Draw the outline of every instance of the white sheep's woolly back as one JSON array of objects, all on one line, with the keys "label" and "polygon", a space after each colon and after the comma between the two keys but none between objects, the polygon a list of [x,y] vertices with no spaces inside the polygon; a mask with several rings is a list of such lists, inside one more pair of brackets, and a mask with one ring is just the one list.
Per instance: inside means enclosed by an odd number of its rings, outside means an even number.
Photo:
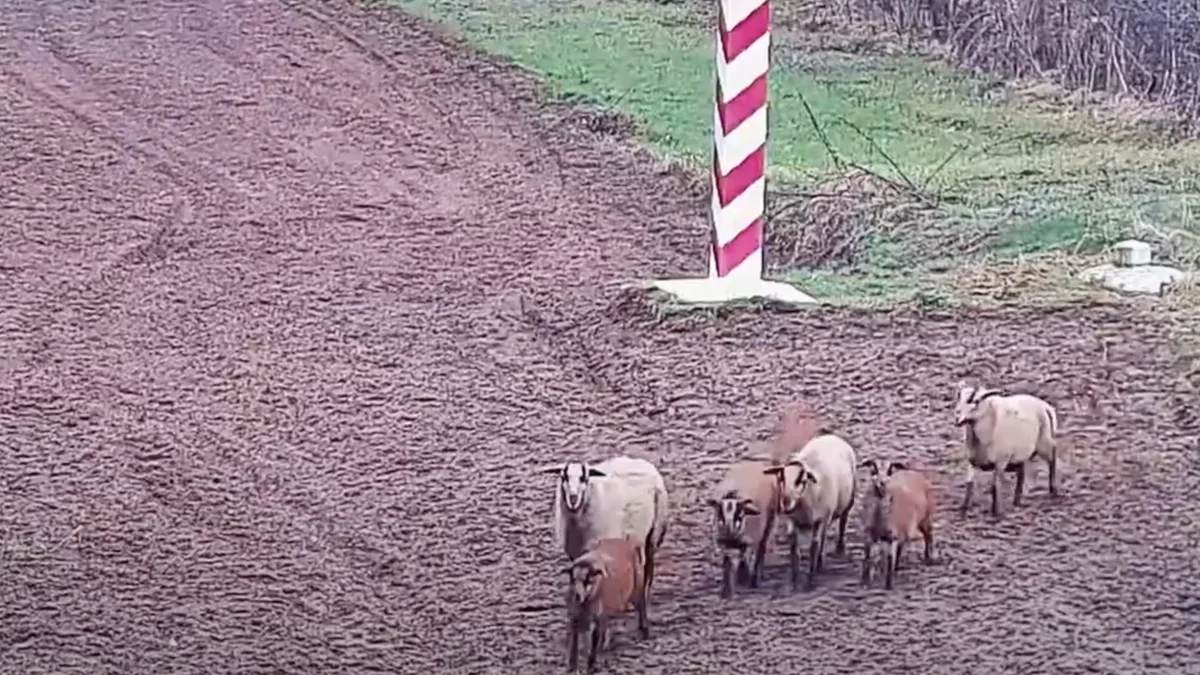
[{"label": "white sheep's woolly back", "polygon": [[623,455],[611,458],[595,465],[594,468],[612,476],[637,475],[649,475],[658,476],[661,482],[661,477],[656,467],[650,461],[640,458],[635,458]]},{"label": "white sheep's woolly back", "polygon": [[1041,446],[1048,452],[1057,429],[1057,417],[1052,407],[1040,398],[1026,394],[1015,394],[1008,396],[991,396],[978,403],[979,409],[991,407],[994,417],[994,424],[976,423],[974,430],[976,442],[967,446],[968,457],[973,463],[994,462],[1027,462]]},{"label": "white sheep's woolly back", "polygon": [[815,492],[820,504],[810,502],[809,507],[821,515],[831,515],[843,512],[853,503],[856,484],[856,454],[847,441],[831,433],[815,437],[799,451],[793,454],[793,458],[801,461],[809,471],[816,475],[818,488]]},{"label": "white sheep's woolly back", "polygon": [[[660,534],[665,522],[667,506],[665,483],[654,465],[646,460],[621,456],[596,464],[594,468],[605,473],[604,477],[594,477],[589,480],[589,492],[588,502],[578,521],[584,548],[597,539],[631,536],[640,543],[653,531]],[[565,549],[566,531],[571,517],[562,505],[561,487],[556,493],[555,516],[556,542],[559,547]],[[662,537],[656,534],[655,541]]]}]

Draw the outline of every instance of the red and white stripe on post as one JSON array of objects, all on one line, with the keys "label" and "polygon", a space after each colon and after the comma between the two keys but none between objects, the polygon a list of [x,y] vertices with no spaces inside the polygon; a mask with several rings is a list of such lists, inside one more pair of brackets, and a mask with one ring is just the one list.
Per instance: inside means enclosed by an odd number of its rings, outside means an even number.
[{"label": "red and white stripe on post", "polygon": [[765,181],[770,10],[768,0],[718,0],[715,129],[712,208],[712,228],[708,277],[655,280],[650,285],[686,303],[710,304],[755,298],[767,298],[791,304],[810,304],[817,301],[791,284],[764,279]]},{"label": "red and white stripe on post", "polygon": [[770,41],[770,9],[768,0],[718,0],[715,127],[712,210],[713,233],[708,276],[739,282],[761,279],[764,265],[765,168],[767,133],[767,100]]}]

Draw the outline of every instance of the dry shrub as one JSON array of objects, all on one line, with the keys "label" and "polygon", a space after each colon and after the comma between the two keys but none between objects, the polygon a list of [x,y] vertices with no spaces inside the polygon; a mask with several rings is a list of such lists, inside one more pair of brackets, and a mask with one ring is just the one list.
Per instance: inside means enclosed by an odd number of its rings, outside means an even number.
[{"label": "dry shrub", "polygon": [[810,267],[852,265],[860,262],[866,244],[872,235],[890,233],[901,223],[911,220],[908,212],[918,207],[914,199],[899,185],[861,170],[854,170],[842,176],[830,179],[803,193],[776,196],[770,215],[767,248],[775,259],[774,265],[786,267]]},{"label": "dry shrub", "polygon": [[946,45],[957,64],[1010,77],[1035,77],[1052,81],[1068,88],[1107,92],[1170,105],[1181,111],[1193,133],[1200,129],[1200,4],[1193,0],[837,0],[847,14],[862,11],[891,25],[899,34],[925,33]]}]

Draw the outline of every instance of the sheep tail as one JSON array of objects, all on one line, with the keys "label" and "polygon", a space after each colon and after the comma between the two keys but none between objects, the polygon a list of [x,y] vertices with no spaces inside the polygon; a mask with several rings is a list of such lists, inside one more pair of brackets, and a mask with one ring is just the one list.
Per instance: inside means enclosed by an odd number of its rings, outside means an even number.
[{"label": "sheep tail", "polygon": [[1059,438],[1060,430],[1056,410],[1051,406],[1047,405],[1044,410],[1045,417],[1044,422],[1045,427],[1043,431],[1045,435],[1045,442],[1049,447],[1050,457],[1046,457],[1047,460],[1054,459],[1060,459],[1062,454],[1061,449],[1062,444]]},{"label": "sheep tail", "polygon": [[656,489],[654,495],[654,527],[651,536],[657,535],[654,544],[655,549],[660,547],[665,537],[668,525],[667,510],[668,507],[666,493],[661,490]]}]

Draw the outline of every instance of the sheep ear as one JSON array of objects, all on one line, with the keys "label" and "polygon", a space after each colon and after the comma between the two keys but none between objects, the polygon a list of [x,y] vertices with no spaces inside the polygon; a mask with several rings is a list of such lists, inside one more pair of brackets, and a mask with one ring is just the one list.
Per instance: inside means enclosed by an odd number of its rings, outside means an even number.
[{"label": "sheep ear", "polygon": [[560,474],[563,470],[564,465],[559,465],[547,466],[539,468],[537,472],[543,474]]},{"label": "sheep ear", "polygon": [[720,503],[717,499],[709,497],[706,501],[707,505],[713,508],[719,508]]},{"label": "sheep ear", "polygon": [[593,468],[589,467],[588,472],[588,477],[603,477],[608,476],[606,472]]},{"label": "sheep ear", "polygon": [[745,513],[753,516],[760,515],[760,511],[759,510],[750,499],[744,499],[742,502],[742,506]]},{"label": "sheep ear", "polygon": [[817,478],[815,474],[808,470],[804,470],[802,475],[805,477],[806,482],[813,483],[815,484],[817,482]]},{"label": "sheep ear", "polygon": [[877,462],[873,459],[868,459],[863,461],[859,464],[859,468],[865,468],[869,470],[872,475],[878,475],[879,470]]},{"label": "sheep ear", "polygon": [[888,465],[887,472],[888,477],[892,475],[897,471],[901,471],[908,470],[907,464],[901,461],[893,461]]},{"label": "sheep ear", "polygon": [[977,404],[988,398],[1001,395],[1001,391],[996,389],[989,389],[981,388],[975,391],[972,403]]},{"label": "sheep ear", "polygon": [[780,466],[771,466],[764,469],[763,473],[769,475],[780,475],[782,472],[784,467]]}]

